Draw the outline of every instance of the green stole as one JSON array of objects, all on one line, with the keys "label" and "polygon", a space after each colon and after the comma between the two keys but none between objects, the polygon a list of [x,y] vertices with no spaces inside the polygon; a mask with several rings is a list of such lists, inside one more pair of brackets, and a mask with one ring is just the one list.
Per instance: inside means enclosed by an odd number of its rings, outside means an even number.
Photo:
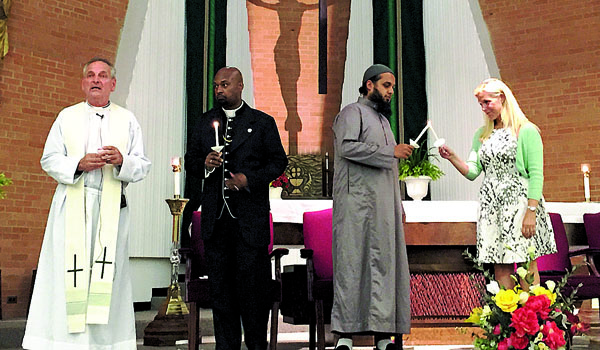
[{"label": "green stole", "polygon": [[[100,211],[98,222],[98,230],[94,244],[94,258],[90,273],[88,266],[90,253],[86,245],[86,214],[84,178],[71,185],[67,185],[66,197],[65,234],[65,291],[68,329],[69,333],[85,332],[86,324],[108,324],[114,274],[116,247],[120,212],[121,182],[113,176],[114,166],[107,163],[102,169],[103,176]],[[88,124],[86,103],[82,103],[70,113],[66,114],[61,125],[68,157],[80,160],[86,153],[85,147],[87,134]],[[117,108],[111,108],[108,124],[109,141],[105,144],[116,146],[119,150],[125,150],[127,146],[129,126],[127,118],[122,118]]]}]

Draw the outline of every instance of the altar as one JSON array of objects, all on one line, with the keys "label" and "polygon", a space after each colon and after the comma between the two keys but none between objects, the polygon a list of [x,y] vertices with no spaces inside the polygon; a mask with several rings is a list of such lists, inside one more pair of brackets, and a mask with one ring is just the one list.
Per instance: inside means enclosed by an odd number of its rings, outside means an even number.
[{"label": "altar", "polygon": [[[466,248],[474,249],[476,242],[476,226],[478,206],[478,201],[404,201],[403,205],[406,215],[405,236],[411,272],[448,272],[471,271],[471,266],[462,258],[462,253]],[[303,245],[302,228],[302,216],[304,212],[332,208],[332,199],[276,199],[271,201],[271,211],[274,223],[274,245]],[[592,202],[546,202],[547,211],[561,214],[567,233],[570,247],[574,247],[588,245],[583,224],[583,213],[600,213],[600,203]]]},{"label": "altar", "polygon": [[[463,257],[463,252],[467,249],[475,256],[478,201],[404,201],[403,206],[406,214],[405,235],[411,282],[411,316],[414,327],[423,327],[462,324],[472,308],[479,305],[479,295],[475,284],[484,282],[482,275],[474,270],[471,263]],[[302,226],[303,212],[322,210],[332,207],[332,200],[324,199],[277,199],[271,201],[271,211],[274,223],[274,244],[303,247]],[[575,247],[587,244],[583,221],[583,214],[600,212],[600,203],[578,203],[550,202],[545,204],[548,211],[561,214],[568,236],[570,246]],[[302,264],[301,258],[291,264]]]}]

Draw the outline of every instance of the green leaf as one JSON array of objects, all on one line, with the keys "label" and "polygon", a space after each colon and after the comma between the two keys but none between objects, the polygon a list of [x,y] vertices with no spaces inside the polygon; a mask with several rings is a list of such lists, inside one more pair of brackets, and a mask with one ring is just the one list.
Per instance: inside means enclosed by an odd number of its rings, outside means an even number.
[{"label": "green leaf", "polygon": [[429,151],[435,147],[427,149],[422,146],[425,142],[423,140],[421,147],[414,149],[411,155],[406,159],[401,159],[399,162],[399,179],[402,180],[408,177],[429,176],[434,181],[442,177],[444,173],[439,167],[431,162],[430,159],[438,160],[438,156],[430,153]]}]

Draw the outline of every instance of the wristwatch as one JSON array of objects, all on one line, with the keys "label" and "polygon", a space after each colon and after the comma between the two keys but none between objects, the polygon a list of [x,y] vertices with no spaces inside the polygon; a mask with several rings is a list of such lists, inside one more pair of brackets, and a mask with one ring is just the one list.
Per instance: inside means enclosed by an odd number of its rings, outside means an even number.
[{"label": "wristwatch", "polygon": [[527,206],[527,209],[533,212],[536,212],[537,208],[536,206]]}]

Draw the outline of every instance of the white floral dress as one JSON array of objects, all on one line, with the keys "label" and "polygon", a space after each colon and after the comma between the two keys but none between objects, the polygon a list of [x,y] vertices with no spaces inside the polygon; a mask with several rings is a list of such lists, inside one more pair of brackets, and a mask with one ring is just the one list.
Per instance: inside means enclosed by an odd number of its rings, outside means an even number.
[{"label": "white floral dress", "polygon": [[528,203],[527,193],[529,180],[521,176],[516,166],[517,140],[508,129],[501,128],[493,131],[491,135],[481,146],[478,152],[480,162],[485,174],[479,195],[480,204],[477,231],[477,244],[478,260],[483,263],[507,264],[527,261],[527,248],[533,244],[537,257],[557,252],[552,226],[544,205],[544,198],[540,199],[536,215],[536,234],[530,239],[525,238],[522,233],[522,224]]}]

